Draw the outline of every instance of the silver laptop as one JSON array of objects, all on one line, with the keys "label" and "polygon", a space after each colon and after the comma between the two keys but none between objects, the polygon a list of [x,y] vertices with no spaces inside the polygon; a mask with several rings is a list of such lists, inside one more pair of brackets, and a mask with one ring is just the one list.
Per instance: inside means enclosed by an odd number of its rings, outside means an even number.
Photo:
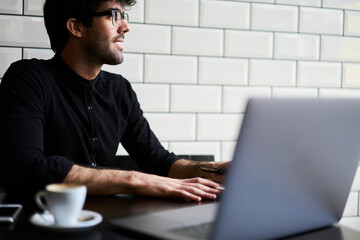
[{"label": "silver laptop", "polygon": [[[113,220],[112,225],[161,239],[267,239],[281,238],[332,225],[341,218],[360,157],[360,100],[352,99],[251,99],[248,103],[231,165],[227,173],[224,190],[220,202],[158,212]],[[204,236],[198,231],[198,225],[206,228]]]}]

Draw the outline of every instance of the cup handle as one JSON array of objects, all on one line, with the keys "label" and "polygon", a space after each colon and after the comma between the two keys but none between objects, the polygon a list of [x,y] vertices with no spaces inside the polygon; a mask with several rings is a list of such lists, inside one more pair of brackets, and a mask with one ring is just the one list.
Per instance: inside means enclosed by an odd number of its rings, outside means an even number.
[{"label": "cup handle", "polygon": [[46,211],[47,209],[48,211],[48,208],[44,203],[42,199],[43,198],[47,197],[46,196],[46,191],[42,190],[40,191],[38,191],[35,196],[35,201],[38,206],[42,209]]}]

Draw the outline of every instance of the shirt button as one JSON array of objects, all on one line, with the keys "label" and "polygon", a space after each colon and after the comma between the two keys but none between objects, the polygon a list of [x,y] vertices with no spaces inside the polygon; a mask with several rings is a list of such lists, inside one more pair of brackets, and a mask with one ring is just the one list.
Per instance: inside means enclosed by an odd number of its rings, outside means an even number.
[{"label": "shirt button", "polygon": [[94,107],[90,105],[89,107],[88,105],[88,110],[92,110],[93,108]]},{"label": "shirt button", "polygon": [[91,163],[92,168],[93,167],[96,167],[98,165],[95,163]]},{"label": "shirt button", "polygon": [[93,137],[92,139],[93,141],[97,141],[99,139],[97,137]]}]

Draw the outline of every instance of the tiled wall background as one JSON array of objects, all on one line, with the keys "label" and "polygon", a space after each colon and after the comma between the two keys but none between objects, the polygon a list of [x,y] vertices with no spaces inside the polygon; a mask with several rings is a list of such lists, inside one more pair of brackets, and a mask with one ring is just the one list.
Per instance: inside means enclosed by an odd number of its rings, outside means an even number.
[{"label": "tiled wall background", "polygon": [[[155,132],[166,148],[179,154],[210,154],[215,156],[215,160],[230,160],[247,99],[252,96],[269,98],[293,96],[318,98],[327,97],[360,97],[360,0],[175,0],[138,0],[137,4],[129,10],[131,31],[127,35],[125,41],[125,62],[118,66],[103,66],[107,70],[124,75],[133,85],[146,116]],[[0,0],[0,80],[11,62],[27,58],[48,58],[52,56],[42,17],[42,8],[43,0]],[[360,176],[356,176],[344,215],[349,216],[359,216],[359,206]],[[118,154],[127,154],[123,148],[119,147]]]}]

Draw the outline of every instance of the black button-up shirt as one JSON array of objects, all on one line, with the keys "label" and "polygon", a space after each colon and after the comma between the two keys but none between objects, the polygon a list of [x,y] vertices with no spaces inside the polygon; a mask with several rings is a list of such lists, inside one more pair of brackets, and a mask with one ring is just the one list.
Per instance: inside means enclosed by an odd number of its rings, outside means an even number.
[{"label": "black button-up shirt", "polygon": [[150,128],[145,118],[130,83],[120,75],[101,71],[96,78],[90,81],[79,76],[68,67],[59,55],[50,60],[21,60],[13,64],[4,75],[0,88],[0,161],[1,181],[7,193],[19,193],[19,190],[32,193],[50,183],[62,181],[74,164],[78,164],[93,167],[106,167],[111,166],[120,141],[143,172],[166,175],[172,163],[178,159],[176,155],[164,149]]}]

